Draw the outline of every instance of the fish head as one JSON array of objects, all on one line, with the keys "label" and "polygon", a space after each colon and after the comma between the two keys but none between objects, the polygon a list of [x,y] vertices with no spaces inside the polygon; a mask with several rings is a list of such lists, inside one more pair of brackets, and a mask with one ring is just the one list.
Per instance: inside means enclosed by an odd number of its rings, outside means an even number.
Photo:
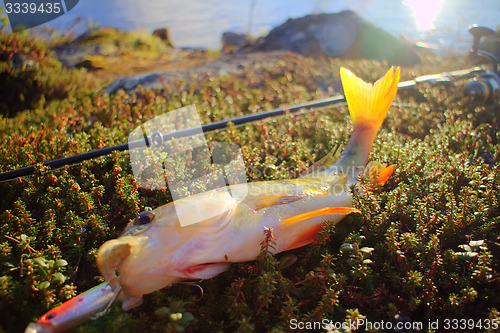
[{"label": "fish head", "polygon": [[221,259],[219,248],[224,245],[223,237],[228,234],[228,228],[236,206],[236,202],[227,191],[214,190],[181,199],[159,207],[152,211],[140,213],[126,229],[123,235],[102,245],[97,254],[97,264],[101,273],[114,289],[121,288],[122,308],[126,309],[139,305],[143,295],[150,293],[186,279],[200,279],[216,275],[227,268],[227,263],[217,264]]},{"label": "fish head", "polygon": [[[121,289],[119,297],[122,302],[122,309],[127,310],[142,304],[142,296],[180,281],[180,277],[165,269],[168,260],[170,254],[179,246],[181,241],[175,234],[178,228],[177,216],[168,204],[153,211],[145,211],[138,215],[127,227],[124,232],[119,238],[110,240],[103,244],[97,252],[97,265],[102,275],[114,290]],[[164,237],[163,234],[169,234],[173,237]]]}]

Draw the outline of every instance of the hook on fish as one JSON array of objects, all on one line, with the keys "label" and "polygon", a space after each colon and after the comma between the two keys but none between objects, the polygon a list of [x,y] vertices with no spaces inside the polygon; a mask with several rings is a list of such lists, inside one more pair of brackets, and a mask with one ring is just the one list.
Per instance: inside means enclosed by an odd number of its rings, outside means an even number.
[{"label": "hook on fish", "polygon": [[181,281],[183,282],[179,282],[179,284],[182,284],[190,286],[194,286],[198,288],[200,292],[200,295],[197,301],[201,300],[201,297],[202,299],[204,295],[204,291],[200,284],[196,283],[197,282]]}]

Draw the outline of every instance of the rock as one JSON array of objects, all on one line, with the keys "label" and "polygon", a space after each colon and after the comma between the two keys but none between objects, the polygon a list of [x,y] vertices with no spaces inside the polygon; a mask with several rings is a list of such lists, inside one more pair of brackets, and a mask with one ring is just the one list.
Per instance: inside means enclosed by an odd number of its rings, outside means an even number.
[{"label": "rock", "polygon": [[259,51],[286,50],[309,56],[328,56],[355,59],[364,58],[388,61],[391,64],[410,65],[418,63],[420,59],[412,44],[404,40],[398,39],[366,21],[350,10],[334,14],[324,14],[310,15],[295,19],[290,19],[283,24],[273,29],[254,49]]},{"label": "rock", "polygon": [[102,54],[100,46],[94,45],[79,45],[75,43],[68,43],[54,48],[57,57],[61,62],[61,63],[67,67],[74,67],[84,61],[87,56],[92,55],[98,54]]},{"label": "rock", "polygon": [[249,41],[248,35],[240,33],[228,32],[224,32],[222,36],[222,41],[223,47],[234,46],[238,47]]},{"label": "rock", "polygon": [[254,38],[247,34],[230,32],[224,32],[222,36],[222,51],[226,53],[238,50],[243,50],[254,44]]},{"label": "rock", "polygon": [[477,49],[482,50],[488,52],[493,55],[500,61],[500,37],[497,35],[494,35],[490,36],[486,36],[482,38],[479,44],[479,48]]},{"label": "rock", "polygon": [[167,46],[173,47],[173,45],[170,38],[170,34],[168,28],[160,28],[155,30],[154,30],[152,34],[158,37],[165,42]]},{"label": "rock", "polygon": [[251,51],[254,46],[258,43],[258,40],[254,37],[248,34],[229,32],[224,32],[222,36],[222,53],[247,53]]}]

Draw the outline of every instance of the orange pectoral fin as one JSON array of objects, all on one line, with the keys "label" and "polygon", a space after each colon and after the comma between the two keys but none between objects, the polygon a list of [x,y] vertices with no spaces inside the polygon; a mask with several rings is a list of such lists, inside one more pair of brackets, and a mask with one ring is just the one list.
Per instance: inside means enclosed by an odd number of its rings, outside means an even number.
[{"label": "orange pectoral fin", "polygon": [[337,214],[346,215],[352,213],[362,213],[358,209],[350,207],[327,207],[305,213],[293,216],[282,221],[284,223],[293,223],[317,216],[326,215],[332,215]]},{"label": "orange pectoral fin", "polygon": [[301,233],[299,237],[287,247],[284,251],[286,251],[304,246],[313,242],[315,239],[322,226],[320,225],[312,225],[310,228]]},{"label": "orange pectoral fin", "polygon": [[382,186],[384,185],[392,174],[394,170],[394,165],[390,165],[388,166],[379,172],[379,173],[375,180],[374,178],[375,184],[379,184]]},{"label": "orange pectoral fin", "polygon": [[371,161],[366,167],[364,174],[370,181],[371,185],[379,185],[383,186],[387,181],[394,171],[395,167],[394,165],[389,165],[383,164],[376,161]]}]

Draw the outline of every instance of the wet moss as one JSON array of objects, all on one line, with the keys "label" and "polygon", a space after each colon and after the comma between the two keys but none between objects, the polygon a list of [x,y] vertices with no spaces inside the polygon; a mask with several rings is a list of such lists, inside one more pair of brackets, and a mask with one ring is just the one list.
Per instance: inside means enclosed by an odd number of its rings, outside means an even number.
[{"label": "wet moss", "polygon": [[[371,158],[396,165],[395,172],[383,187],[373,188],[362,179],[361,190],[355,190],[355,206],[362,211],[361,215],[349,216],[337,225],[326,224],[314,244],[275,256],[266,251],[273,244],[270,237],[257,262],[233,264],[229,271],[200,284],[205,292],[202,298],[197,287],[179,285],[147,295],[143,305],[126,313],[115,306],[108,315],[79,327],[78,332],[167,331],[286,331],[290,329],[290,320],[343,322],[355,318],[391,322],[410,320],[417,322],[448,318],[499,318],[500,218],[498,185],[500,181],[499,104],[485,106],[463,97],[461,84],[449,87],[427,86],[399,93],[373,147]],[[96,251],[106,240],[117,237],[131,218],[146,207],[156,207],[171,200],[169,191],[143,190],[135,184],[127,152],[114,154],[51,172],[38,165],[36,175],[0,184],[0,304],[1,330],[19,331],[49,309],[99,283],[95,260]],[[135,95],[122,91],[110,96],[88,82],[85,76],[63,67],[51,74],[50,83],[66,88],[66,93],[52,99],[50,89],[40,91],[41,102],[22,106],[24,111],[0,116],[0,172],[125,142],[129,133],[140,124],[167,111],[195,103],[204,123],[326,97],[340,90],[339,67],[345,65],[365,79],[373,81],[386,72],[386,65],[375,61],[342,61],[284,56],[276,65],[256,68],[236,75],[206,76],[166,87],[161,91],[139,90]],[[347,142],[351,129],[346,107],[332,107],[208,134],[209,140],[236,142],[242,147],[249,181],[294,177],[332,149]],[[467,58],[444,58],[428,56],[423,64],[402,69],[403,81],[420,75],[468,67]],[[42,50],[39,41],[2,32],[1,38]],[[57,63],[48,50],[41,58],[49,64]],[[8,59],[3,60],[8,72],[13,68]],[[30,68],[17,68],[19,76]]]}]

